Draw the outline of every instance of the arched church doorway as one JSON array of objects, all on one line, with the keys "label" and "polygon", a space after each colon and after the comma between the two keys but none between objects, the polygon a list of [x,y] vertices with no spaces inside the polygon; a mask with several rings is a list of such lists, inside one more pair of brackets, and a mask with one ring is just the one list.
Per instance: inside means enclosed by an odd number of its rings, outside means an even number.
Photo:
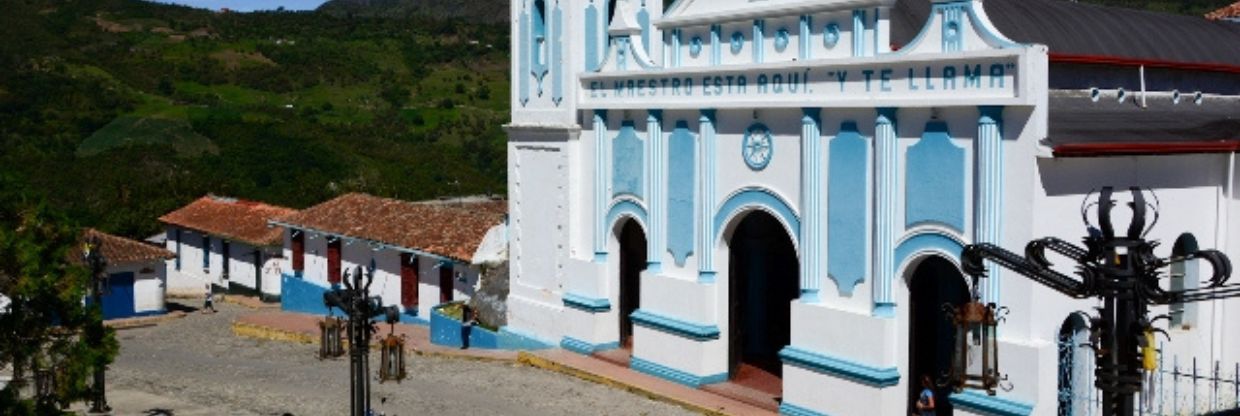
[{"label": "arched church doorway", "polygon": [[909,340],[908,407],[910,414],[917,414],[915,404],[923,389],[921,382],[922,376],[929,376],[933,383],[936,414],[942,416],[953,414],[953,409],[948,399],[951,389],[937,386],[939,379],[950,370],[955,332],[952,322],[947,319],[943,306],[947,304],[962,305],[968,301],[969,293],[962,273],[950,262],[941,257],[931,256],[921,261],[914,270],[909,280],[910,298]]},{"label": "arched church doorway", "polygon": [[635,220],[627,219],[621,227],[619,235],[620,248],[619,275],[619,311],[620,315],[619,322],[620,345],[624,348],[631,348],[632,344],[633,325],[630,315],[639,308],[640,292],[640,276],[647,264],[647,241],[644,231]]},{"label": "arched church doorway", "polygon": [[730,338],[729,351],[730,376],[735,379],[754,377],[761,378],[781,377],[782,364],[778,355],[779,351],[790,343],[790,327],[791,303],[799,294],[799,265],[795,247],[784,226],[774,217],[762,211],[755,211],[745,215],[735,229],[729,241]]}]

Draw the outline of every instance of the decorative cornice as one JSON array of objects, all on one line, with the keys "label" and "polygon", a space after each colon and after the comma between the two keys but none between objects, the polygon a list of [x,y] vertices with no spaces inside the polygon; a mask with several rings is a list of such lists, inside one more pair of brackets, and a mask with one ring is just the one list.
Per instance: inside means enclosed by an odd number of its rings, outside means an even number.
[{"label": "decorative cornice", "polygon": [[961,393],[952,394],[949,398],[952,404],[958,407],[966,409],[983,414],[997,416],[1027,416],[1033,413],[1033,406],[1027,403],[983,394],[967,390]]},{"label": "decorative cornice", "polygon": [[890,387],[898,384],[900,377],[897,367],[879,368],[845,359],[794,347],[789,345],[778,353],[784,363],[820,373],[829,374],[877,387]]},{"label": "decorative cornice", "polygon": [[664,315],[653,313],[639,308],[629,316],[634,324],[691,339],[699,341],[713,340],[720,338],[720,329],[715,325],[695,323]]},{"label": "decorative cornice", "polygon": [[572,293],[565,293],[562,298],[564,306],[592,313],[606,312],[610,310],[610,303],[608,299],[600,298],[593,298]]}]

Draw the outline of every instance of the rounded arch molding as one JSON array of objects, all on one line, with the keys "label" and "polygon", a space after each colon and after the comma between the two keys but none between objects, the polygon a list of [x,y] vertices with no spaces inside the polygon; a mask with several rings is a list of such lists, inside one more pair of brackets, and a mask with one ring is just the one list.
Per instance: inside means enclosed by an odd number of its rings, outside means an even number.
[{"label": "rounded arch molding", "polygon": [[894,250],[894,263],[896,267],[896,276],[904,277],[906,281],[911,267],[919,259],[927,256],[936,255],[942,257],[960,268],[960,255],[966,243],[957,237],[947,232],[938,230],[921,230],[902,239]]},{"label": "rounded arch molding", "polygon": [[646,208],[639,203],[631,199],[620,199],[612,203],[606,217],[605,228],[598,232],[607,233],[614,229],[617,222],[622,218],[633,218],[647,235],[649,235],[648,223],[648,216]]},{"label": "rounded arch molding", "polygon": [[799,254],[801,238],[800,233],[801,228],[799,215],[784,199],[770,189],[759,187],[746,187],[734,192],[720,205],[715,214],[713,224],[714,230],[712,234],[715,241],[719,241],[723,236],[726,226],[732,222],[741,214],[754,210],[761,210],[777,218],[785,228]]}]

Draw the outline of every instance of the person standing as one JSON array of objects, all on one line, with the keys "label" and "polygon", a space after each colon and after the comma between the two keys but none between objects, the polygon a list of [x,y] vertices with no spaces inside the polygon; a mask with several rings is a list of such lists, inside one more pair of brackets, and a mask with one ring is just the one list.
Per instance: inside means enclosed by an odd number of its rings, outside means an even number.
[{"label": "person standing", "polygon": [[919,395],[915,405],[917,411],[911,416],[936,416],[936,409],[935,397],[931,380],[928,375],[922,375],[921,382],[923,389]]},{"label": "person standing", "polygon": [[210,310],[211,314],[216,312],[214,306],[213,291],[210,282],[205,287],[205,296],[204,305],[202,313],[207,313],[207,310]]},{"label": "person standing", "polygon": [[475,322],[475,314],[472,308],[467,304],[462,304],[462,321],[461,332],[462,344],[461,349],[468,349],[470,341],[469,339]]}]

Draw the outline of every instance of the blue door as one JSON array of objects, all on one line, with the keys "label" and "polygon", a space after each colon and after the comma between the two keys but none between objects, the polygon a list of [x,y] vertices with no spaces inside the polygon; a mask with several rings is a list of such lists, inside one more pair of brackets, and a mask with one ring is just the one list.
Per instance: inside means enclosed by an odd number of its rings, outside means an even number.
[{"label": "blue door", "polygon": [[108,289],[107,293],[103,298],[103,315],[104,319],[111,319],[135,316],[134,275],[131,271],[125,273],[110,274],[108,281]]}]

